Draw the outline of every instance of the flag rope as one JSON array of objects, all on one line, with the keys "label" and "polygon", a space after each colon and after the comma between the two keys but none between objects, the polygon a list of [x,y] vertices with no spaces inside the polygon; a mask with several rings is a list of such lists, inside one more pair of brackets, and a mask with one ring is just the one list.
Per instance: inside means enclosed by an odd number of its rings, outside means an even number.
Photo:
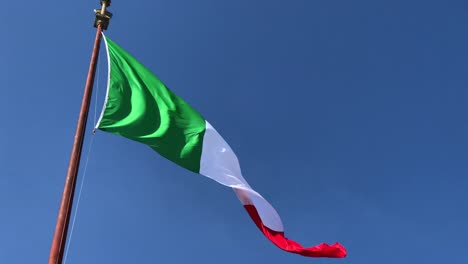
[{"label": "flag rope", "polygon": [[94,106],[94,111],[93,128],[93,135],[94,135],[96,131],[97,119],[97,104],[99,89],[99,85],[100,71],[99,62],[98,60],[97,70],[96,87],[95,97]]},{"label": "flag rope", "polygon": [[86,176],[86,175],[89,159],[94,141],[94,139],[95,135],[93,134],[90,141],[85,163],[81,182],[79,191],[77,199],[77,203],[75,211],[73,216],[72,223],[69,236],[69,239],[65,250],[63,262],[64,264],[66,263],[69,250],[73,235],[74,228],[78,212],[83,188]]},{"label": "flag rope", "polygon": [[[73,235],[74,228],[78,212],[80,202],[83,188],[86,176],[87,169],[92,148],[94,142],[95,132],[96,130],[93,125],[92,135],[87,153],[82,178],[78,195],[76,208],[73,216],[72,223],[70,231],[69,238],[64,254],[63,264],[66,264],[68,254],[72,239]],[[96,88],[94,104],[94,115],[93,124],[96,125],[97,113],[97,105],[99,89],[99,80],[100,74],[99,63],[98,61],[97,69]]]}]

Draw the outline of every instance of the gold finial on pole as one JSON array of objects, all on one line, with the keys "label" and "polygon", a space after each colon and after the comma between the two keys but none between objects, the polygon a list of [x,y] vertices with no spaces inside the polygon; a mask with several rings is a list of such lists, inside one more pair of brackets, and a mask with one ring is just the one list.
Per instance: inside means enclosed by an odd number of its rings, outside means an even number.
[{"label": "gold finial on pole", "polygon": [[107,30],[109,23],[109,21],[112,17],[112,13],[106,11],[106,8],[110,6],[111,2],[111,0],[101,0],[101,4],[102,8],[100,9],[95,9],[94,12],[95,12],[95,16],[94,27],[96,27],[100,24],[103,30]]}]

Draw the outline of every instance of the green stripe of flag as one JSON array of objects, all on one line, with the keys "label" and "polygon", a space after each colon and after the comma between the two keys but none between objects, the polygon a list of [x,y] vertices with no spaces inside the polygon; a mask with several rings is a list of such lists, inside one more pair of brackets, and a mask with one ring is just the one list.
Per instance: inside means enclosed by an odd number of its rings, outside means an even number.
[{"label": "green stripe of flag", "polygon": [[110,63],[110,77],[107,100],[98,128],[104,131],[120,135],[147,145],[165,157],[181,166],[198,173],[200,169],[200,163],[205,127],[205,121],[202,116],[184,101],[172,92],[154,75],[144,66],[110,39],[105,36],[107,44]]}]

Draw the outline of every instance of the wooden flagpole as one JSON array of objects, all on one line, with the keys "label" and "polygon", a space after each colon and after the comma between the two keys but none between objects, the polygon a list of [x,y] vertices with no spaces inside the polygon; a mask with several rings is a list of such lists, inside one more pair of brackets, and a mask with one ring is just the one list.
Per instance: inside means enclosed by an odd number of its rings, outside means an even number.
[{"label": "wooden flagpole", "polygon": [[99,53],[102,31],[107,29],[112,14],[105,9],[110,6],[112,0],[101,0],[101,10],[95,10],[96,16],[94,24],[97,30],[87,78],[76,130],[71,155],[60,206],[51,247],[48,264],[61,264],[63,258],[67,237],[67,235],[76,183],[84,137],[94,81],[96,67]]}]

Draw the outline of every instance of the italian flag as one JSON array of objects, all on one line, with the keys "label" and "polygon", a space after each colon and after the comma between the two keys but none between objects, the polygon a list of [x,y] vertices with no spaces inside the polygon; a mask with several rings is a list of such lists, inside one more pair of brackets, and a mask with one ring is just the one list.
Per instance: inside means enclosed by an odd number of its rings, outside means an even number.
[{"label": "italian flag", "polygon": [[252,188],[242,175],[238,159],[231,148],[210,123],[206,120],[194,109],[183,100],[172,92],[153,74],[133,57],[110,39],[104,36],[108,59],[108,84],[105,105],[96,127],[101,130],[122,136],[145,144],[169,160],[191,171],[212,179],[221,184],[232,188],[249,215],[260,230],[268,239],[278,247],[286,251],[310,257],[320,257],[341,258],[346,256],[346,250],[341,244],[337,243],[330,245],[324,243],[314,246],[305,248],[298,243],[285,237],[283,225],[279,215],[266,199]]}]

